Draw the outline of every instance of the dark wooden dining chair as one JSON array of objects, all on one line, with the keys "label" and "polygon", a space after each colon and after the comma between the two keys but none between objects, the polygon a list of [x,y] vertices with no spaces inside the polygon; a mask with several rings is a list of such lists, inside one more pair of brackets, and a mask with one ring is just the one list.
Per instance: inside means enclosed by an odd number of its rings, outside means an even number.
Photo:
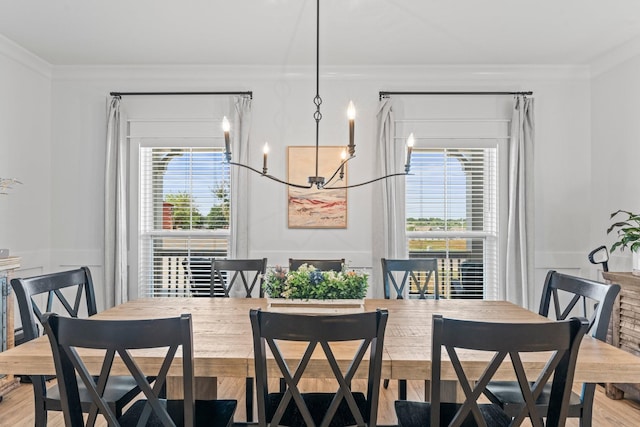
[{"label": "dark wooden dining chair", "polygon": [[[90,271],[86,266],[78,269],[25,278],[16,278],[11,280],[11,284],[15,292],[24,334],[24,342],[29,341],[39,336],[39,327],[42,323],[43,313],[57,311],[72,317],[91,316],[97,313],[94,289]],[[43,427],[47,426],[47,411],[62,411],[60,393],[57,384],[47,388],[47,377],[40,375],[33,375],[29,377],[33,385],[34,395],[35,427]],[[120,414],[124,408],[139,392],[136,382],[131,376],[115,376],[110,378],[109,393],[104,396],[106,400],[116,414]],[[80,387],[80,399],[83,411],[88,412],[91,404],[91,399],[87,390]],[[94,420],[90,420],[88,425],[93,425]],[[37,304],[43,300],[42,306]]]},{"label": "dark wooden dining chair", "polygon": [[224,297],[229,297],[233,287],[242,289],[246,298],[252,298],[254,288],[258,285],[258,293],[260,298],[264,298],[264,293],[263,284],[267,266],[267,258],[261,259],[234,259],[226,260],[214,259],[211,263],[211,279],[210,296],[215,296],[214,282],[221,284],[224,292]]},{"label": "dark wooden dining chair", "polygon": [[313,266],[317,269],[323,271],[333,271],[338,272],[343,271],[345,260],[346,259],[297,259],[289,258],[289,270],[292,271],[298,270],[301,265],[306,264],[309,266]]},{"label": "dark wooden dining chair", "polygon": [[213,259],[205,257],[193,257],[189,256],[182,260],[182,265],[187,279],[189,283],[189,291],[191,296],[196,297],[209,297],[213,291],[215,297],[220,297],[224,296],[224,291],[218,280],[212,281],[212,275],[211,266]]},{"label": "dark wooden dining chair", "polygon": [[[237,400],[195,400],[193,341],[191,314],[184,314],[180,317],[157,319],[129,320],[102,320],[59,317],[53,313],[46,313],[42,319],[52,349],[61,395],[62,408],[66,427],[85,427],[83,415],[80,409],[79,384],[83,384],[92,398],[90,416],[103,415],[110,427],[126,427],[139,425],[162,426],[228,427],[232,424]],[[116,355],[120,358],[144,395],[144,399],[138,400],[121,415],[117,415],[104,397],[109,389],[108,381]],[[165,384],[167,375],[178,350],[181,346],[181,360],[184,399],[180,400],[160,399],[160,392]],[[147,379],[148,372],[142,372],[137,362],[135,350],[154,349],[166,351],[163,362],[154,376],[153,386]],[[105,351],[98,378],[92,376],[85,363],[90,357],[96,358],[96,353],[83,353],[82,349],[96,349]]]},{"label": "dark wooden dining chair", "polygon": [[[260,259],[243,259],[221,260],[215,259],[211,261],[210,297],[231,297],[231,291],[234,287],[243,289],[245,298],[251,298],[256,285],[258,285],[258,293],[260,298],[264,298],[264,291],[263,284],[267,266],[267,258]],[[254,379],[247,376],[245,387],[245,399],[247,422],[253,421],[253,389]],[[223,292],[221,296],[218,290],[222,286]]]},{"label": "dark wooden dining chair", "polygon": [[[311,315],[289,314],[251,310],[250,315],[253,334],[255,368],[257,387],[258,424],[262,427],[283,425],[288,426],[317,426],[376,425],[382,362],[384,334],[389,312],[380,309],[374,312],[339,315]],[[308,366],[313,352],[319,347],[322,351],[339,387],[335,393],[301,393],[298,384]],[[368,349],[369,355],[368,366],[361,366],[367,373],[367,393],[352,391],[350,385]],[[273,371],[284,378],[287,387],[284,393],[270,393],[268,387],[269,376]],[[334,351],[346,352],[345,341],[351,341],[353,345],[353,356],[345,372],[338,363]],[[306,348],[298,363],[291,360],[299,358],[280,350],[288,348],[289,342],[294,342],[293,346],[298,349]],[[268,352],[273,355],[273,367]]]},{"label": "dark wooden dining chair", "polygon": [[[405,288],[407,288],[408,298],[429,299],[427,298],[440,299],[440,284],[438,274],[438,262],[436,258],[392,259],[381,258],[383,277],[384,297],[388,299],[392,298],[401,299],[405,297]],[[409,287],[411,282],[415,286],[416,292],[412,293]],[[396,274],[403,274],[399,284],[396,278]],[[434,290],[431,294],[429,291],[430,287]]]},{"label": "dark wooden dining chair", "polygon": [[482,261],[467,260],[460,263],[459,268],[459,280],[451,280],[451,297],[461,299],[483,299],[484,291],[484,265]]},{"label": "dark wooden dining chair", "polygon": [[[400,259],[393,259],[381,258],[384,294],[385,299],[403,299],[405,295],[405,287],[409,298],[427,299],[430,296],[428,290],[430,283],[433,288],[432,299],[439,299],[438,261],[432,258]],[[401,400],[406,399],[407,393],[407,381],[401,378],[398,382],[398,395]],[[409,294],[409,288],[411,280],[416,287],[417,293]],[[386,390],[389,384],[389,379],[384,379],[383,385]],[[399,284],[396,278],[396,274],[403,274]]]},{"label": "dark wooden dining chair", "polygon": [[[546,278],[540,305],[539,314],[557,320],[563,320],[572,314],[578,314],[589,319],[589,331],[594,338],[605,341],[613,307],[616,298],[620,290],[620,286],[616,284],[610,285],[553,271],[549,271]],[[513,415],[519,412],[524,403],[518,389],[517,382],[495,381],[488,384],[486,396],[493,402],[501,406],[507,414]],[[580,417],[580,427],[589,427],[592,423],[592,410],[596,384],[590,383],[584,383],[580,394],[571,393],[569,405],[568,416],[573,418]],[[543,414],[548,410],[551,388],[546,387],[536,402]],[[553,313],[550,312],[553,307]]]},{"label": "dark wooden dining chair", "polygon": [[[401,400],[394,402],[399,424],[403,427],[426,426],[490,426],[495,427],[519,425],[528,417],[533,427],[556,427],[565,425],[579,345],[589,325],[587,319],[583,318],[543,323],[494,323],[444,318],[440,315],[433,315],[431,379],[431,402],[416,402]],[[492,403],[478,404],[478,400],[483,394],[487,385],[508,356],[510,363],[504,363],[512,369],[525,403],[514,417],[507,414],[497,405]],[[463,393],[463,403],[446,403],[441,400],[442,350],[444,346]],[[477,381],[471,381],[457,354],[470,350],[489,352],[493,355],[486,367],[474,366],[474,371],[482,373]],[[529,378],[523,367],[522,358],[533,351],[550,357],[536,378]],[[549,380],[553,376],[548,410],[543,414],[535,403],[545,385]],[[546,424],[542,423],[546,416]]]}]

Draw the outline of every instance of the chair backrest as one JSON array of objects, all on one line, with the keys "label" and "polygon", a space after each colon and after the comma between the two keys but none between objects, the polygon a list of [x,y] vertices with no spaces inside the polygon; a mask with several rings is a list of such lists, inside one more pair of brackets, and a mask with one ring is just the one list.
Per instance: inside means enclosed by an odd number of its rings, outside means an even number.
[{"label": "chair backrest", "polygon": [[212,281],[211,265],[213,260],[212,258],[198,257],[188,257],[182,260],[182,265],[186,273],[190,286],[190,295],[196,297],[209,297],[210,295],[212,285],[213,285],[215,296],[223,296],[224,292],[220,283],[216,280],[215,285]]},{"label": "chair backrest", "polygon": [[484,264],[480,261],[472,261],[468,260],[460,263],[460,277],[462,297],[468,299],[482,299],[484,290]]},{"label": "chair backrest", "polygon": [[[339,315],[311,315],[289,314],[251,310],[250,315],[253,333],[255,367],[257,388],[258,418],[261,426],[278,425],[292,400],[306,425],[311,427],[316,425],[298,389],[298,383],[309,363],[312,354],[317,347],[321,347],[339,386],[328,408],[320,425],[327,426],[336,413],[341,402],[345,400],[356,425],[376,425],[381,373],[384,335],[388,314],[386,310],[379,309],[375,312]],[[283,377],[286,384],[286,390],[273,414],[267,414],[268,383],[267,346],[272,354],[279,369],[278,376]],[[350,386],[351,382],[363,359],[369,347],[368,379],[365,410],[362,414],[354,399]],[[347,370],[343,374],[331,346],[345,341],[359,342],[359,346],[353,342],[354,353]],[[286,348],[286,341],[307,343],[306,349],[298,364],[291,364],[292,355],[281,352],[281,348]],[[296,367],[294,372],[289,366]]]},{"label": "chair backrest", "polygon": [[[176,426],[165,406],[158,399],[178,347],[182,345],[182,373],[184,381],[184,404],[176,413],[183,413],[185,427],[194,425],[194,401],[193,356],[191,314],[185,314],[177,318],[133,320],[95,320],[60,317],[56,314],[48,313],[42,318],[52,349],[60,393],[60,397],[66,427],[84,427],[84,421],[81,409],[78,388],[78,378],[82,381],[89,393],[94,404],[90,412],[90,417],[95,417],[96,413],[102,414],[110,426],[119,426],[116,416],[103,398],[106,384],[116,355],[120,357],[123,363],[135,379],[147,401],[144,409],[141,414],[142,425],[146,425],[146,419],[152,414],[165,426]],[[152,348],[161,349],[166,347],[166,354],[157,374],[152,387],[146,377],[155,373],[141,371],[131,350]],[[99,375],[96,379],[91,375],[97,372],[89,372],[83,358],[81,349],[99,349],[105,351]]]},{"label": "chair backrest", "polygon": [[[544,323],[498,323],[470,321],[444,318],[440,315],[433,315],[431,398],[431,425],[439,426],[441,414],[441,395],[440,390],[442,365],[442,346],[445,348],[464,394],[464,401],[458,408],[453,420],[449,425],[460,425],[464,420],[472,419],[480,426],[486,426],[487,422],[482,417],[477,401],[493,376],[508,355],[525,403],[519,415],[515,417],[511,425],[520,425],[523,420],[528,417],[534,427],[543,426],[542,416],[535,402],[552,374],[553,378],[546,427],[563,426],[567,416],[568,408],[579,345],[588,327],[588,321],[583,318]],[[474,371],[483,373],[473,387],[458,357],[458,350],[476,350],[495,353],[486,368],[475,366]],[[527,378],[522,362],[522,354],[532,352],[551,352],[547,363],[535,379]]]},{"label": "chair backrest", "polygon": [[[440,285],[438,275],[438,264],[437,259],[431,258],[401,259],[391,259],[381,258],[383,276],[384,296],[386,299],[395,298],[400,299],[404,298],[405,289],[412,280],[417,290],[418,299],[425,299],[429,298],[440,299]],[[395,275],[397,273],[402,273],[403,275],[399,285]],[[433,292],[429,297],[429,285],[432,284]]]},{"label": "chair backrest", "polygon": [[345,259],[302,259],[297,259],[289,258],[289,270],[294,271],[298,269],[301,265],[306,264],[309,266],[313,266],[317,269],[323,271],[333,271],[338,272],[342,271],[344,267]]},{"label": "chair backrest", "polygon": [[[546,277],[540,305],[539,314],[549,318],[551,306],[555,315],[554,320],[564,320],[570,315],[576,315],[573,310],[579,311],[578,315],[588,318],[590,324],[589,329],[593,337],[605,341],[614,302],[620,290],[620,286],[616,284],[607,284],[582,278],[559,273],[555,271],[549,271]],[[589,307],[593,307],[593,313],[589,313]]]},{"label": "chair backrest", "polygon": [[221,283],[224,291],[224,297],[230,297],[230,291],[235,287],[243,286],[246,298],[251,298],[254,287],[258,284],[260,298],[264,297],[263,283],[267,265],[267,258],[261,259],[245,259],[223,260],[213,260],[211,266],[211,278],[210,297],[216,296],[216,290],[213,283]]},{"label": "chair backrest", "polygon": [[[58,302],[70,317],[78,317],[84,302],[87,316],[91,316],[97,313],[94,289],[90,271],[86,266],[78,269],[26,278],[16,278],[11,280],[11,284],[15,292],[26,342],[39,336],[39,330],[37,325],[42,323],[43,313],[54,311],[54,303]],[[36,302],[43,293],[47,304],[41,308]],[[68,298],[72,293],[74,298]]]},{"label": "chair backrest", "polygon": [[[564,320],[570,315],[579,315],[589,319],[589,333],[595,338],[605,342],[615,300],[620,291],[620,284],[607,284],[564,274],[551,270],[546,277],[540,305],[539,314],[549,318],[553,306],[554,320]],[[596,383],[583,383],[580,396],[584,411],[590,412],[593,404]],[[589,313],[589,307],[593,307],[593,312]]]},{"label": "chair backrest", "polygon": [[[60,313],[73,317],[78,317],[85,308],[87,317],[97,313],[94,289],[91,274],[88,266],[77,269],[25,278],[16,278],[11,280],[18,305],[25,341],[29,341],[39,336],[39,325],[42,325],[43,314],[56,310]],[[33,386],[36,407],[45,406],[44,400],[47,396],[47,377],[40,375],[30,375]]]}]

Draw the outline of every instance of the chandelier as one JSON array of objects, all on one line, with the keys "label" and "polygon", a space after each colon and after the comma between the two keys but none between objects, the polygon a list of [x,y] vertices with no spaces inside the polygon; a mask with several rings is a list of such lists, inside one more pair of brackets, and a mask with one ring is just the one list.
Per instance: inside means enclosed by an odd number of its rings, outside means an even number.
[{"label": "chandelier", "polygon": [[320,13],[320,0],[317,0],[316,21],[316,94],[313,100],[315,107],[313,117],[316,123],[315,142],[315,173],[309,176],[306,184],[293,183],[276,177],[268,173],[267,161],[269,150],[268,144],[265,143],[263,151],[263,167],[261,171],[248,165],[232,161],[232,154],[230,150],[230,124],[227,118],[223,117],[222,128],[224,133],[225,147],[225,157],[228,164],[245,168],[272,180],[291,187],[310,189],[314,186],[318,189],[344,189],[358,187],[395,176],[405,176],[409,174],[410,168],[411,153],[414,142],[413,134],[410,135],[407,141],[407,156],[404,172],[387,175],[356,184],[348,185],[337,185],[344,177],[344,168],[347,162],[355,157],[355,143],[354,139],[355,127],[355,117],[356,113],[354,104],[350,101],[347,111],[349,134],[349,143],[342,152],[340,164],[328,178],[319,175],[319,131],[322,114],[320,110],[322,102],[319,92],[319,35]]}]

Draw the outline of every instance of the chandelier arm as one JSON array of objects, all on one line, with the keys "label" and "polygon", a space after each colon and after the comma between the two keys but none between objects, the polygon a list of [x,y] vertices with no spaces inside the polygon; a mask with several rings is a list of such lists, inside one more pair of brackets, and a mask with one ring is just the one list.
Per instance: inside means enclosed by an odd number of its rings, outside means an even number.
[{"label": "chandelier arm", "polygon": [[356,156],[354,155],[353,155],[342,161],[338,167],[333,173],[323,186],[323,188],[324,188],[329,185],[340,172],[344,165],[350,160]]},{"label": "chandelier arm", "polygon": [[393,173],[395,174],[391,174],[377,178],[364,182],[356,184],[344,186],[336,187],[322,187],[325,189],[348,189],[362,186],[376,182],[382,180],[397,176],[401,176],[414,175],[410,173]]},{"label": "chandelier arm", "polygon": [[276,177],[262,172],[250,166],[241,163],[233,162],[228,162],[228,164],[242,167],[252,171],[261,176],[286,185],[292,187],[304,189],[310,189],[312,186],[312,184],[307,185],[303,185],[291,183],[280,179]]}]

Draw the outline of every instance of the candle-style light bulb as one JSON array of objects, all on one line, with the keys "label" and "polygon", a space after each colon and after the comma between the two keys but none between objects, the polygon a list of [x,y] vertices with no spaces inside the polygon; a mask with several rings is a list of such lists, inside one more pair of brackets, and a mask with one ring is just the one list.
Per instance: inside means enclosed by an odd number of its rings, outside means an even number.
[{"label": "candle-style light bulb", "polygon": [[405,167],[405,173],[409,173],[410,169],[411,155],[413,147],[415,144],[415,139],[413,133],[410,133],[410,134],[407,140],[407,157]]},{"label": "candle-style light bulb", "polygon": [[269,150],[269,147],[267,142],[265,142],[263,149],[263,174],[267,174],[267,158]]},{"label": "candle-style light bulb", "polygon": [[222,128],[224,133],[225,147],[225,155],[228,162],[231,161],[230,142],[229,134],[230,130],[230,124],[225,115],[223,118],[222,124]]},{"label": "candle-style light bulb", "polygon": [[348,107],[347,111],[347,115],[349,123],[349,143],[348,147],[350,156],[354,156],[355,152],[354,135],[355,122],[355,118],[356,112],[355,107],[352,101],[350,101]]},{"label": "candle-style light bulb", "polygon": [[341,153],[341,163],[339,175],[339,179],[342,180],[344,177],[344,171],[345,163],[344,163],[347,158],[347,153],[346,149],[343,149]]},{"label": "candle-style light bulb", "polygon": [[355,118],[356,112],[355,107],[352,101],[350,101],[348,105],[347,114],[349,120],[354,120]]}]

